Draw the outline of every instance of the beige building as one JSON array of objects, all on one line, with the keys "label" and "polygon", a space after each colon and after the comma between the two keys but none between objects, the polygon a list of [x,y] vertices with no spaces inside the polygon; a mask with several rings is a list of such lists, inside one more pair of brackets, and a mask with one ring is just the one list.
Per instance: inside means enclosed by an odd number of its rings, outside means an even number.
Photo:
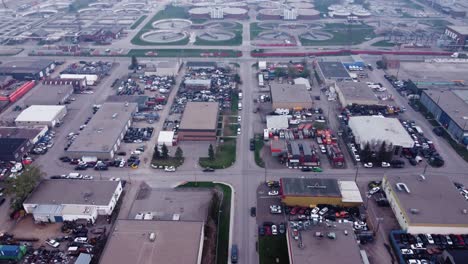
[{"label": "beige building", "polygon": [[343,108],[354,104],[361,105],[380,105],[379,99],[376,96],[373,91],[369,88],[367,84],[363,82],[336,82],[335,85],[335,89],[338,96],[340,102]]},{"label": "beige building", "polygon": [[279,109],[277,108],[286,109],[308,109],[312,107],[313,103],[311,96],[309,93],[305,84],[287,84],[273,83],[270,84],[271,94],[273,109]]},{"label": "beige building", "polygon": [[193,141],[212,141],[216,140],[216,133],[218,121],[219,111],[219,104],[216,102],[188,102],[185,108],[179,128],[178,135],[178,140]]}]

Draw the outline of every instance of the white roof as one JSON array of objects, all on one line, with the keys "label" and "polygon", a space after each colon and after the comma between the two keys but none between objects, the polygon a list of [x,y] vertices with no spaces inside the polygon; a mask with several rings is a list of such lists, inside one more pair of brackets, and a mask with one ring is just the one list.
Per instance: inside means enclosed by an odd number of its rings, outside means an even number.
[{"label": "white roof", "polygon": [[174,131],[160,131],[158,138],[158,143],[172,143],[174,136]]},{"label": "white roof", "polygon": [[302,84],[306,86],[308,90],[309,88],[310,90],[311,86],[309,80],[305,78],[299,77],[301,78],[298,78],[294,79],[294,83],[297,84]]},{"label": "white roof", "polygon": [[258,66],[259,64],[259,69],[262,70],[266,69],[267,68],[267,64],[266,61],[259,61]]},{"label": "white roof", "polygon": [[413,148],[414,142],[397,118],[387,118],[379,116],[356,116],[354,117],[350,117],[349,122],[349,126],[353,132],[357,143],[362,146],[368,143],[373,147],[379,145],[384,141],[388,144],[391,144],[395,146],[400,146],[406,148]]},{"label": "white roof", "polygon": [[65,106],[63,106],[57,105],[59,106],[51,105],[33,105],[22,111],[15,121],[18,122],[46,122],[55,120],[58,114],[62,112],[65,108]]},{"label": "white roof", "polygon": [[357,182],[351,181],[338,181],[338,183],[342,197],[342,202],[353,203],[362,203],[363,201],[360,192],[356,183]]},{"label": "white roof", "polygon": [[268,115],[270,116],[266,116],[267,128],[270,129],[287,129],[289,126],[288,120],[288,116],[286,115]]}]

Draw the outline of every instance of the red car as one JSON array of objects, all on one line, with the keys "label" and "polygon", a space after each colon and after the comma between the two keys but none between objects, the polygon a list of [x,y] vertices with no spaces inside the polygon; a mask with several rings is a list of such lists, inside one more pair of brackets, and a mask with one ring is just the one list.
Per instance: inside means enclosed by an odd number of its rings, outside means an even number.
[{"label": "red car", "polygon": [[265,230],[265,235],[272,235],[271,227],[269,226],[264,226]]},{"label": "red car", "polygon": [[295,207],[291,210],[290,214],[293,215],[297,214],[300,208],[299,207]]}]

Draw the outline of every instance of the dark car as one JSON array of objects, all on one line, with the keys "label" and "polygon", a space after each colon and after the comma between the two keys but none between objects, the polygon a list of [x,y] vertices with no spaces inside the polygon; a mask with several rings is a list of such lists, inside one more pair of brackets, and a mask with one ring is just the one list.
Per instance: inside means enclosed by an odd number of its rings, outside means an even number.
[{"label": "dark car", "polygon": [[413,166],[416,166],[418,164],[416,160],[417,159],[411,158],[408,159],[409,163]]},{"label": "dark car", "polygon": [[250,210],[250,215],[253,217],[257,216],[256,215],[256,207],[251,207]]},{"label": "dark car", "polygon": [[98,171],[108,170],[108,166],[104,165],[97,165],[99,166],[95,166],[94,169]]},{"label": "dark car", "polygon": [[49,178],[51,179],[62,179],[62,176],[58,175],[54,175]]},{"label": "dark car", "polygon": [[435,127],[433,130],[434,134],[438,136],[443,136],[444,132],[443,128],[441,127]]},{"label": "dark car", "polygon": [[70,162],[71,160],[69,157],[65,156],[61,157],[60,156],[60,160],[63,162]]},{"label": "dark car", "polygon": [[305,167],[300,170],[303,172],[308,172],[312,171],[312,168],[308,167]]},{"label": "dark car", "polygon": [[231,263],[237,263],[238,261],[238,249],[237,245],[233,244],[235,245],[232,245],[231,252]]},{"label": "dark car", "polygon": [[280,234],[284,234],[286,232],[286,228],[284,223],[280,223],[279,228],[279,232]]},{"label": "dark car", "polygon": [[261,226],[259,226],[258,231],[258,232],[260,236],[264,236],[265,234],[265,228]]},{"label": "dark car", "polygon": [[73,169],[78,170],[86,170],[87,168],[87,166],[86,165],[82,166],[84,165],[79,165],[77,166]]},{"label": "dark car", "polygon": [[402,160],[392,160],[391,162],[390,160],[390,165],[394,168],[404,168],[405,164],[406,163]]},{"label": "dark car", "polygon": [[0,200],[0,206],[5,202],[5,198],[1,197]]},{"label": "dark car", "polygon": [[122,151],[120,152],[118,152],[117,155],[121,156],[125,156],[128,154],[126,152]]},{"label": "dark car", "polygon": [[203,172],[213,172],[216,170],[212,168],[207,167],[209,168],[207,168],[203,169]]},{"label": "dark car", "polygon": [[250,143],[249,148],[252,152],[253,151],[255,150],[255,140],[254,139],[250,139]]}]

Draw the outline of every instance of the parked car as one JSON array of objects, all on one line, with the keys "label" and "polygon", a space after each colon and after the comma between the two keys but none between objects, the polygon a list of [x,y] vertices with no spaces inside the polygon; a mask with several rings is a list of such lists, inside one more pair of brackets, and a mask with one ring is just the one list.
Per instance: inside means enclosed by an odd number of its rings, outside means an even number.
[{"label": "parked car", "polygon": [[364,167],[367,168],[372,168],[373,167],[373,163],[371,162],[366,162],[368,163],[364,163]]},{"label": "parked car", "polygon": [[275,196],[279,194],[280,193],[276,190],[272,190],[268,192],[268,195],[271,196]]},{"label": "parked car", "polygon": [[276,225],[272,225],[271,228],[272,233],[273,235],[277,235],[278,234],[278,230]]},{"label": "parked car", "polygon": [[256,207],[251,207],[250,210],[250,215],[253,217],[257,216],[256,215]]},{"label": "parked car", "polygon": [[166,166],[164,169],[165,172],[175,172],[176,170],[177,169],[173,166]]},{"label": "parked car", "polygon": [[215,169],[207,167],[208,168],[203,169],[203,172],[214,172],[215,170]]},{"label": "parked car", "polygon": [[53,239],[46,239],[46,244],[54,248],[56,248],[60,246],[60,243]]},{"label": "parked car", "polygon": [[231,252],[231,263],[237,263],[238,261],[238,249],[237,245],[233,244],[235,245],[232,245]]}]

